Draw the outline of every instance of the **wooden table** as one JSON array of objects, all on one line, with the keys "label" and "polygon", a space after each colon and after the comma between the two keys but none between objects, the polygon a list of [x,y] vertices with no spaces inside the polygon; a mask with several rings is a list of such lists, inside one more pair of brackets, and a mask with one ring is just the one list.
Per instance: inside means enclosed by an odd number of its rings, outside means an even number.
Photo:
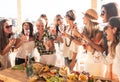
[{"label": "wooden table", "polygon": [[10,68],[8,69],[7,69],[0,71],[0,80],[3,80],[5,82],[28,82],[28,79],[26,75],[25,70],[13,70]]},{"label": "wooden table", "polygon": [[[0,71],[0,80],[3,80],[5,82],[29,82],[29,80],[26,75],[25,70],[13,70],[10,68]],[[100,77],[95,77],[95,79],[109,80],[111,79],[108,79]],[[46,82],[42,80],[38,80],[40,81],[36,81],[39,82]],[[113,81],[107,81],[110,82],[115,82]]]}]

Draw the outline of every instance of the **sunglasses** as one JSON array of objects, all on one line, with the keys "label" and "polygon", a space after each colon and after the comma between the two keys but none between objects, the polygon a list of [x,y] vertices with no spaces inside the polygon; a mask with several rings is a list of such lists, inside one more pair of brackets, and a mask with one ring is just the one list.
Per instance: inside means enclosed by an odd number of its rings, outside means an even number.
[{"label": "sunglasses", "polygon": [[7,29],[12,27],[12,25],[9,25],[5,27],[7,28]]},{"label": "sunglasses", "polygon": [[106,11],[101,11],[101,16],[104,16],[105,12]]},{"label": "sunglasses", "polygon": [[63,18],[58,18],[57,21],[61,21],[62,19]]}]

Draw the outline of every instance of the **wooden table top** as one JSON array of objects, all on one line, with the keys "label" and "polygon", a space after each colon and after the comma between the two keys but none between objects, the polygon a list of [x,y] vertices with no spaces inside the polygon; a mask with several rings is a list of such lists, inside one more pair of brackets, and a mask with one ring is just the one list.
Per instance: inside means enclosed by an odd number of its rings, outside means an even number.
[{"label": "wooden table top", "polygon": [[0,71],[0,80],[3,80],[5,82],[28,82],[28,79],[26,75],[25,70],[13,70],[10,68]]},{"label": "wooden table top", "polygon": [[[3,80],[5,82],[29,82],[29,80],[26,75],[25,70],[14,70],[10,68],[0,71],[0,80]],[[97,79],[95,80],[99,79],[106,80],[108,80],[108,82],[115,82],[113,81],[112,81],[109,79],[97,77],[93,80]],[[40,81],[36,81],[39,82],[46,82],[42,80],[38,80]]]}]

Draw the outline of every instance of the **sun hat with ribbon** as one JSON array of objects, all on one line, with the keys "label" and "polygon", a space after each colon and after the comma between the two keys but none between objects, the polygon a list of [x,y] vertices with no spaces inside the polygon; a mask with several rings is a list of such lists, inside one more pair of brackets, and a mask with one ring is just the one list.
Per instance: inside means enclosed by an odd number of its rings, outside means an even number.
[{"label": "sun hat with ribbon", "polygon": [[97,10],[92,9],[88,9],[86,12],[82,12],[84,15],[88,17],[90,21],[98,23],[98,15],[96,11]]}]

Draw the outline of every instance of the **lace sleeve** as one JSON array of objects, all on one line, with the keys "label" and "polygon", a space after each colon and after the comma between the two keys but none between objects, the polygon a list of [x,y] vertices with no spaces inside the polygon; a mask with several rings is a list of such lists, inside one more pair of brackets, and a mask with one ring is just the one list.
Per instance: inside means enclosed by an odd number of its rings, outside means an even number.
[{"label": "lace sleeve", "polygon": [[113,59],[108,53],[108,56],[103,56],[103,62],[102,60],[103,63],[108,65],[109,64],[113,63]]},{"label": "lace sleeve", "polygon": [[110,65],[113,61],[113,59],[109,54],[106,56],[102,53],[98,51],[95,51],[94,54],[94,62],[100,63],[100,62],[108,65],[109,63]]}]

